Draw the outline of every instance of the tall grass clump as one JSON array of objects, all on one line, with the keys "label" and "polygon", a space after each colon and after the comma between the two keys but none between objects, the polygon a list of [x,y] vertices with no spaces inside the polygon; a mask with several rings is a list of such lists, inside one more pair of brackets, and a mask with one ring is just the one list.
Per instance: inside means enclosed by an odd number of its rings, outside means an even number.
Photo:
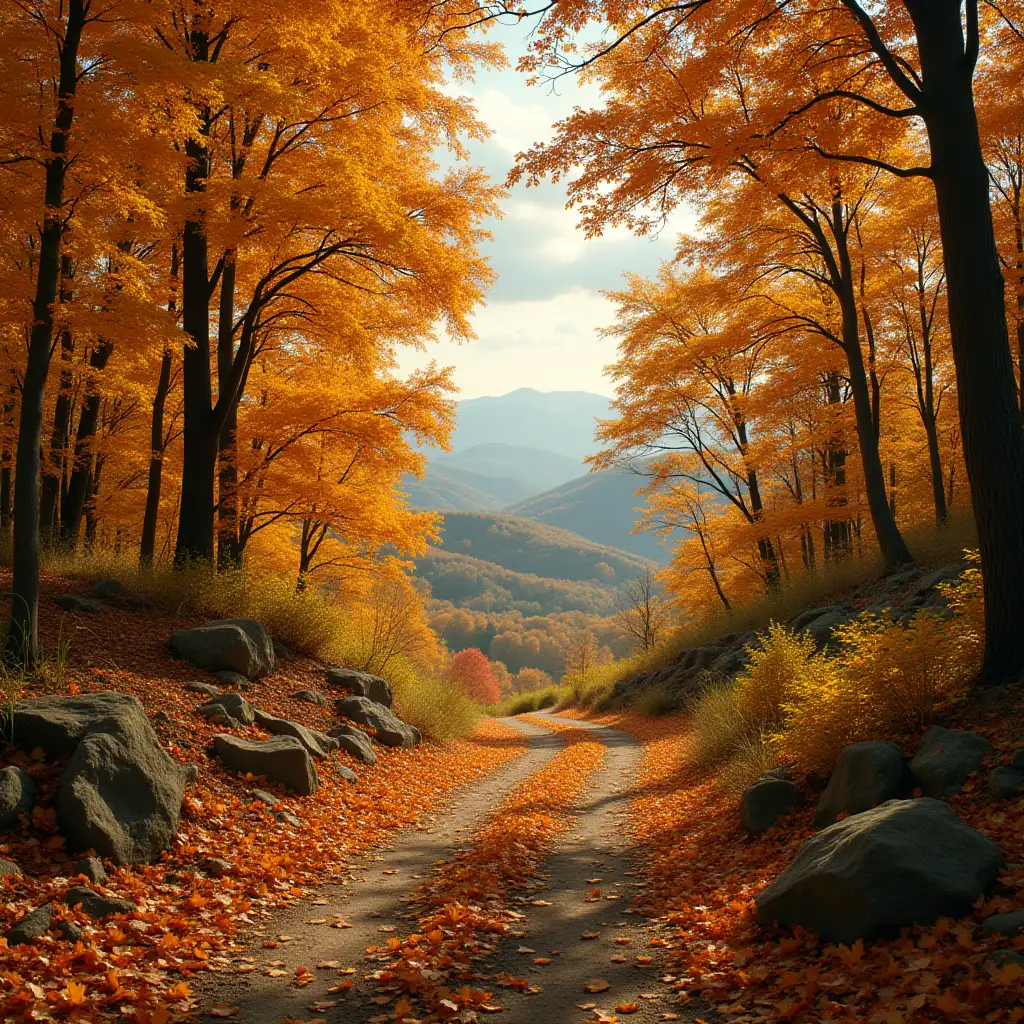
[{"label": "tall grass clump", "polygon": [[463,693],[456,682],[445,672],[424,673],[405,658],[395,658],[387,666],[387,677],[393,688],[396,713],[404,720],[420,729],[424,735],[439,741],[446,741],[464,738],[471,733],[483,714],[481,707]]},{"label": "tall grass clump", "polygon": [[761,647],[751,651],[749,667],[735,679],[706,687],[694,706],[695,741],[693,759],[700,767],[726,763],[724,778],[734,786],[747,783],[780,762],[797,764],[802,770],[827,772],[844,745],[868,739],[890,738],[931,724],[937,711],[962,697],[980,668],[984,643],[981,571],[972,566],[958,583],[943,586],[953,617],[925,609],[917,612],[907,623],[866,612],[834,633],[840,651],[834,658],[815,651],[813,640],[774,623],[759,639]]},{"label": "tall grass clump", "polygon": [[541,689],[522,692],[510,695],[501,702],[488,708],[488,713],[495,717],[506,717],[535,712],[539,710],[555,707],[558,703],[560,695],[560,689],[556,685]]}]

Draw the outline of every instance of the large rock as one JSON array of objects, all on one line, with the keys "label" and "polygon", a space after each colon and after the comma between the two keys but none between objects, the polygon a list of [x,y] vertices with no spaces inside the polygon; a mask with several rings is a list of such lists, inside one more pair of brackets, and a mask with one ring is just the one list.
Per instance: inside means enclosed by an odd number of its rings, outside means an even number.
[{"label": "large rock", "polygon": [[996,800],[1012,799],[1024,793],[1024,769],[1007,766],[994,769],[989,773],[988,782],[990,796]]},{"label": "large rock", "polygon": [[817,806],[814,820],[815,826],[820,828],[835,822],[841,813],[858,814],[901,795],[905,773],[902,751],[894,743],[869,741],[849,745],[842,750],[837,758],[831,779]]},{"label": "large rock", "polygon": [[389,683],[381,677],[357,670],[340,667],[336,667],[325,670],[326,680],[331,686],[346,690],[356,696],[367,697],[372,701],[389,709],[393,707],[393,694]]},{"label": "large rock", "polygon": [[991,915],[983,920],[981,925],[983,933],[990,935],[1002,935],[1013,938],[1024,934],[1024,910],[1014,912]]},{"label": "large rock", "polygon": [[328,735],[334,738],[338,743],[340,748],[367,765],[374,765],[377,761],[377,756],[374,750],[369,736],[362,730],[354,726],[343,724],[328,730]]},{"label": "large rock", "polygon": [[266,741],[252,741],[226,734],[216,734],[213,738],[215,752],[227,767],[238,772],[247,772],[281,783],[302,795],[310,795],[316,792],[319,782],[315,766],[307,750],[296,738],[289,736],[278,736]]},{"label": "large rock", "polygon": [[174,761],[161,746],[139,699],[125,694],[106,692],[68,697],[53,696],[21,701],[14,708],[13,733],[15,742],[24,749],[42,748],[50,757],[70,756],[60,781],[56,804],[57,821],[71,851],[92,848],[101,856],[119,863],[150,862],[170,846],[177,832],[188,769]]},{"label": "large rock", "polygon": [[248,619],[227,619],[207,622],[200,626],[175,632],[170,639],[170,648],[175,655],[213,673],[225,670],[234,671],[250,679],[261,678],[273,672],[276,664],[272,638],[261,622]]},{"label": "large rock", "polygon": [[303,689],[296,692],[292,695],[294,699],[320,707],[326,707],[329,703],[328,699],[320,692],[316,690]]},{"label": "large rock", "polygon": [[277,717],[261,710],[255,709],[255,722],[262,728],[274,735],[294,736],[315,758],[323,759],[340,746],[335,738],[317,730],[312,729],[292,720]]},{"label": "large rock", "polygon": [[36,788],[31,776],[16,766],[8,766],[0,770],[0,832],[8,831],[19,824],[22,813],[29,814],[35,803]]},{"label": "large rock", "polygon": [[236,692],[220,693],[199,708],[200,713],[210,720],[218,717],[227,718],[229,724],[240,724],[250,725],[255,722],[255,711],[243,695]]},{"label": "large rock", "polygon": [[786,779],[777,777],[763,777],[745,790],[742,795],[740,805],[740,815],[743,826],[752,834],[759,834],[767,830],[780,818],[791,812],[802,801],[802,793],[798,787]]},{"label": "large rock", "polygon": [[969,777],[980,770],[983,756],[991,750],[989,742],[977,733],[933,727],[923,736],[917,752],[909,767],[911,776],[923,795],[940,798],[958,794]]},{"label": "large rock", "polygon": [[54,597],[54,603],[60,608],[65,611],[89,614],[100,614],[103,609],[101,605],[93,599],[73,594],[64,594]]},{"label": "large rock", "polygon": [[340,699],[336,704],[339,714],[360,724],[375,729],[377,741],[387,746],[396,747],[411,747],[421,743],[421,734],[417,728],[401,721],[391,710],[365,697],[354,696]]},{"label": "large rock", "polygon": [[82,886],[74,886],[59,900],[73,910],[77,908],[90,917],[97,919],[102,919],[117,914],[128,914],[136,912],[138,908],[136,904],[131,901],[115,897],[106,896],[88,887]]},{"label": "large rock", "polygon": [[995,843],[958,820],[947,804],[929,797],[916,800],[892,801],[835,823],[804,842],[790,866],[756,898],[758,918],[764,924],[799,925],[817,930],[829,942],[851,943],[858,939],[893,934],[903,926],[932,923],[940,917],[958,917],[969,913],[976,899],[991,889],[1003,860]]},{"label": "large rock", "polygon": [[101,599],[118,599],[126,596],[128,592],[121,581],[115,578],[107,578],[94,582],[92,589],[94,594]]}]

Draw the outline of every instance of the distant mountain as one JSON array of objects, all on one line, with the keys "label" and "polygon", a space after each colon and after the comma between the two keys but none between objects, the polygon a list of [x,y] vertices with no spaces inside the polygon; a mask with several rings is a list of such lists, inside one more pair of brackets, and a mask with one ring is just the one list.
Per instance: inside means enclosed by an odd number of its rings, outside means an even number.
[{"label": "distant mountain", "polygon": [[458,403],[458,423],[452,441],[454,452],[459,453],[478,446],[496,444],[521,446],[553,452],[574,459],[577,463],[597,449],[594,439],[595,420],[609,416],[609,398],[586,392],[540,392],[526,387],[507,394],[464,400]]},{"label": "distant mountain", "polygon": [[474,473],[446,463],[443,467],[431,462],[424,477],[420,479],[410,476],[403,479],[403,486],[409,496],[410,503],[417,508],[440,511],[486,511],[501,508],[509,503],[524,499],[539,492],[542,488],[511,477],[492,476]]},{"label": "distant mountain", "polygon": [[503,510],[508,514],[571,531],[599,544],[608,545],[654,561],[664,562],[668,560],[668,549],[651,533],[631,533],[640,515],[634,509],[643,502],[634,494],[644,481],[640,476],[624,468],[600,471],[578,477],[555,488],[508,506]]},{"label": "distant mountain", "polygon": [[[496,488],[509,492],[509,484],[484,483],[480,477],[512,479],[519,482],[524,494],[530,495],[552,488],[579,475],[583,467],[579,459],[547,450],[512,444],[494,442],[476,445],[450,454],[441,454],[431,459],[429,468],[470,483],[477,488],[497,493]],[[510,503],[520,498],[508,497],[503,504]]]}]

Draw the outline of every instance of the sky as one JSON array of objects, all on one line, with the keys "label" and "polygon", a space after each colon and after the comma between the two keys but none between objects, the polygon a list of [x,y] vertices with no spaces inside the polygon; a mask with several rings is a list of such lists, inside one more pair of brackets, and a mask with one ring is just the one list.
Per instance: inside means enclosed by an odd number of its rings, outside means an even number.
[{"label": "sky", "polygon": [[[404,351],[400,365],[407,372],[432,360],[453,368],[460,399],[503,394],[523,386],[543,391],[582,390],[610,396],[614,389],[603,368],[615,357],[614,342],[600,337],[598,331],[614,322],[614,305],[600,292],[621,287],[623,270],[652,275],[673,252],[674,237],[684,227],[681,220],[666,227],[657,238],[637,238],[620,229],[590,241],[576,227],[576,213],[565,210],[565,185],[546,182],[538,187],[516,186],[503,203],[503,218],[485,224],[494,237],[482,248],[499,277],[472,321],[478,339],[458,346],[447,339],[429,346],[427,352]],[[532,86],[513,67],[525,48],[526,27],[522,24],[495,28],[491,38],[501,38],[508,53],[510,68],[480,73],[475,82],[458,84],[458,92],[468,95],[493,133],[487,141],[471,147],[473,163],[484,167],[495,181],[503,181],[517,154],[533,142],[552,138],[552,125],[578,105],[595,105],[599,96],[594,86],[580,87],[574,78],[560,79],[555,90],[548,84]]]}]

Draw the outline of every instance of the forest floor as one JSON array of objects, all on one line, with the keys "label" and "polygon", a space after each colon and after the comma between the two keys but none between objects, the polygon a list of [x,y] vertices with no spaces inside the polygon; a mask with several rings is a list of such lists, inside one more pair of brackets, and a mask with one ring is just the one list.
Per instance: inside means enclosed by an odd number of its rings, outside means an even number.
[{"label": "forest floor", "polygon": [[[163,642],[182,621],[152,609],[140,614],[106,609],[99,615],[65,617],[74,639],[63,691],[117,689],[140,696],[165,747],[200,768],[174,849],[157,865],[111,869],[106,891],[138,903],[138,913],[103,925],[80,917],[85,939],[74,947],[52,935],[34,945],[0,950],[0,1019],[13,1021],[78,1020],[150,1024],[227,1019],[246,1024],[477,1021],[491,1015],[510,1024],[639,1021],[912,1024],[947,1021],[1019,1024],[1024,1018],[1024,970],[991,962],[996,948],[1024,949],[1024,941],[985,937],[978,926],[985,915],[1019,910],[1024,902],[1024,799],[991,803],[981,776],[950,802],[960,817],[999,843],[1007,860],[993,893],[966,919],[906,930],[897,938],[837,948],[804,931],[766,931],[755,922],[754,896],[783,869],[812,829],[813,800],[758,838],[743,833],[736,794],[690,766],[691,732],[686,718],[611,714],[584,722],[551,713],[483,724],[469,741],[386,752],[372,769],[338,755],[360,775],[354,787],[324,767],[321,788],[312,798],[276,793],[301,824],[283,825],[250,793],[253,782],[227,774],[208,752],[210,729],[195,712],[201,698],[181,689],[197,672],[167,657]],[[42,813],[0,839],[0,857],[17,861],[25,873],[0,880],[0,930],[67,887],[72,863],[49,812],[60,767],[7,747],[0,756],[29,770],[40,786]],[[941,724],[973,728],[990,739],[996,764],[1024,739],[1024,686],[984,691]],[[257,705],[317,726],[328,712],[292,698],[297,688],[322,686],[322,667],[295,657],[246,695]],[[76,588],[72,580],[46,579],[45,595]],[[48,604],[43,633],[52,640],[59,621]],[[204,868],[211,856],[229,862],[223,875]]]}]

